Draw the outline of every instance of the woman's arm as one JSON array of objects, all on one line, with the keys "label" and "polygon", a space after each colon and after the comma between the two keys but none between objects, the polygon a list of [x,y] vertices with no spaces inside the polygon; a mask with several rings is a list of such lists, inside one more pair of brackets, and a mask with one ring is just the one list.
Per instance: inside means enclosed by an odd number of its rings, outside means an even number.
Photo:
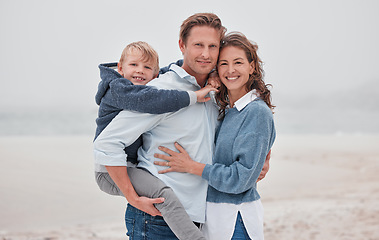
[{"label": "woman's arm", "polygon": [[[234,144],[238,150],[235,155],[236,158],[232,164],[228,166],[218,163],[211,165],[207,165],[193,161],[180,145],[176,144],[179,153],[163,147],[159,149],[170,155],[160,154],[156,154],[155,157],[160,158],[168,162],[155,162],[156,165],[169,167],[159,173],[164,173],[176,171],[179,172],[187,172],[201,176],[209,182],[209,185],[223,192],[237,194],[245,191],[254,186],[261,175],[262,168],[265,162],[269,162],[270,156],[270,149],[275,138],[275,131],[271,112],[264,111],[260,112],[255,111],[254,117],[248,119],[252,121],[245,121],[241,129],[248,129],[248,131],[241,131],[244,133],[238,135]],[[264,172],[263,176],[268,172],[268,167]]]},{"label": "woman's arm", "polygon": [[[165,147],[159,147],[159,151],[160,150],[170,155],[159,154],[155,154],[154,157],[162,159],[167,161],[155,161],[154,164],[161,166],[167,166],[168,168],[158,172],[162,174],[169,172],[185,172],[200,176],[202,176],[203,171],[206,165],[206,164],[201,163],[194,161],[190,158],[188,154],[183,147],[182,147],[177,143],[175,143],[175,147],[179,150],[179,153],[171,150]],[[258,178],[257,182],[263,179],[266,175],[269,170],[269,161],[271,157],[271,148],[267,155],[261,172]]]},{"label": "woman's arm", "polygon": [[[208,181],[209,185],[221,192],[236,194],[244,192],[255,186],[264,164],[266,158],[275,138],[275,130],[271,111],[267,108],[260,107],[258,104],[252,108],[243,110],[251,110],[251,114],[246,115],[246,119],[242,125],[240,131],[235,139],[230,139],[233,143],[233,149],[228,150],[233,152],[233,163],[229,165],[222,164],[225,162],[222,149],[218,146],[220,151],[216,150],[214,158],[215,164],[206,166],[203,171],[202,177]],[[219,137],[223,137],[220,132]]]}]

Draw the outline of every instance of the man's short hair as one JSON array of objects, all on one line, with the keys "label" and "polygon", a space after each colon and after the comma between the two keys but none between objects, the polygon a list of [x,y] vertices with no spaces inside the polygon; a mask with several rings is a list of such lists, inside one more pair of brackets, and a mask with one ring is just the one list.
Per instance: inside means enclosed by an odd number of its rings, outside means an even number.
[{"label": "man's short hair", "polygon": [[183,22],[180,29],[180,38],[183,42],[185,45],[187,40],[190,33],[190,30],[195,26],[207,26],[215,29],[219,32],[220,36],[220,43],[225,35],[226,29],[222,24],[220,19],[216,14],[210,13],[198,13],[189,17],[185,20]]}]

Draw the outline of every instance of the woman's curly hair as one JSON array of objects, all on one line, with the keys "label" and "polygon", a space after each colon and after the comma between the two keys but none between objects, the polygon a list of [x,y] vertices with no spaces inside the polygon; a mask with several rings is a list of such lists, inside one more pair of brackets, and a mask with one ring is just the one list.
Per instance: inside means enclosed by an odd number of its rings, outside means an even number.
[{"label": "woman's curly hair", "polygon": [[[275,107],[271,102],[271,91],[267,88],[273,86],[270,84],[265,84],[264,79],[263,62],[259,57],[257,53],[258,49],[258,45],[246,38],[246,36],[241,33],[237,32],[231,32],[224,37],[220,47],[220,53],[223,48],[230,46],[238,47],[244,51],[249,62],[253,66],[254,70],[253,74],[250,75],[246,87],[247,92],[256,89],[257,93],[259,93],[260,98],[265,102],[272,111]],[[219,119],[223,119],[225,116],[225,111],[229,103],[227,89],[224,84],[221,84],[220,90],[216,95],[216,100],[220,107],[219,112]]]}]

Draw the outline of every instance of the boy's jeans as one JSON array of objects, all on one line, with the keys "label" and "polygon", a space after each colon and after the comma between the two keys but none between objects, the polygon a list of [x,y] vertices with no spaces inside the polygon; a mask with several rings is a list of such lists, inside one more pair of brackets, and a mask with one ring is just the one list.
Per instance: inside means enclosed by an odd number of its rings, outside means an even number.
[{"label": "boy's jeans", "polygon": [[178,239],[169,227],[161,216],[152,216],[146,213],[141,211],[134,207],[128,204],[126,209],[125,220],[127,231],[127,235],[129,236],[129,240],[176,240]]}]

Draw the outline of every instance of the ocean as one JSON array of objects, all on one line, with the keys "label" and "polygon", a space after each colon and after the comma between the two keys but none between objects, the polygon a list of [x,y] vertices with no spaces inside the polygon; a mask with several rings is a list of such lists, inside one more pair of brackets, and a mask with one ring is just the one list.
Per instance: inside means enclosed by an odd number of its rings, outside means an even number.
[{"label": "ocean", "polygon": [[[379,111],[353,109],[348,111],[328,111],[317,109],[293,108],[276,108],[274,116],[276,129],[278,134],[375,134],[379,133]],[[13,111],[0,110],[0,136],[35,135],[39,136],[44,135],[94,135],[96,125],[95,120],[97,116],[97,108],[72,109],[46,108],[28,108],[30,109],[20,111],[12,110]]]}]

